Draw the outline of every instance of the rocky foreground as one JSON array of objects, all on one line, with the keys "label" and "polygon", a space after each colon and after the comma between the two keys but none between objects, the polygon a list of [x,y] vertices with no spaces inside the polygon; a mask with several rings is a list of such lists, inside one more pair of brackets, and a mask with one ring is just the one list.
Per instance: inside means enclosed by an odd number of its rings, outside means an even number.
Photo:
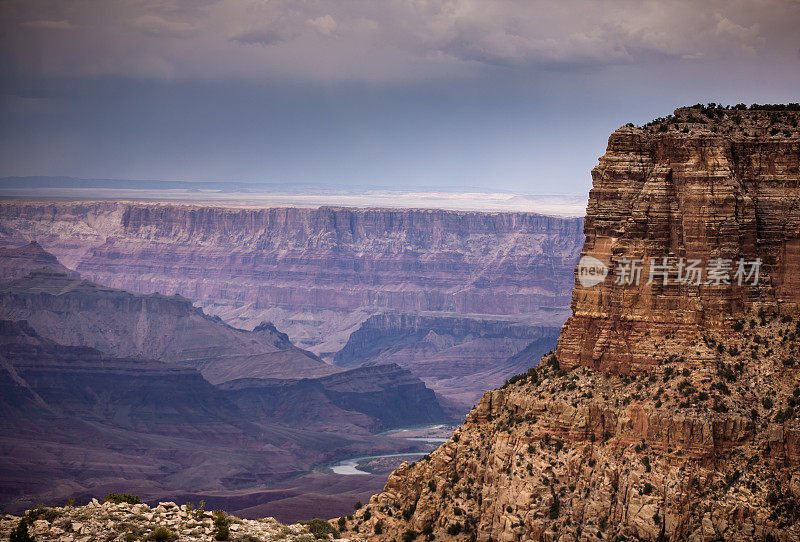
[{"label": "rocky foreground", "polygon": [[235,518],[220,511],[212,512],[187,504],[179,506],[172,502],[163,502],[153,508],[141,503],[115,502],[93,500],[85,506],[42,507],[31,510],[23,517],[0,516],[0,537],[21,542],[26,540],[24,532],[35,541],[86,542],[101,540],[106,542],[148,540],[165,542],[174,540],[193,541],[225,540],[247,542],[326,540],[339,537],[338,531],[322,520],[311,521],[306,524],[284,525],[273,518],[251,520]]},{"label": "rocky foreground", "polygon": [[[482,541],[585,540],[800,540],[800,391],[797,362],[786,355],[797,350],[800,325],[788,318],[754,316],[737,337],[699,334],[689,354],[669,341],[652,340],[656,367],[646,374],[619,377],[584,367],[564,372],[553,354],[540,367],[516,378],[502,389],[487,393],[448,443],[415,464],[405,464],[391,475],[383,492],[343,522],[348,529],[373,540],[478,540]],[[699,366],[692,361],[706,356],[717,358],[713,366]]]}]

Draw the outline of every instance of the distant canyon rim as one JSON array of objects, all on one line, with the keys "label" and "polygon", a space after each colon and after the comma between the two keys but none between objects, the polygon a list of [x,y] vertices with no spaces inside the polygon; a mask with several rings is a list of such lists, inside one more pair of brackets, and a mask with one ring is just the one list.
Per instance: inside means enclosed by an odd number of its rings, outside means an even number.
[{"label": "distant canyon rim", "polygon": [[553,347],[559,330],[568,316],[574,267],[583,244],[583,219],[522,212],[487,212],[432,209],[378,209],[346,207],[299,208],[295,207],[243,208],[198,203],[60,202],[9,200],[0,204],[0,245],[18,246],[35,240],[67,266],[98,284],[144,293],[180,294],[232,326],[249,330],[268,320],[295,343],[329,362],[354,366],[393,362],[415,373],[447,401],[453,412],[465,412],[485,390],[495,386]]}]

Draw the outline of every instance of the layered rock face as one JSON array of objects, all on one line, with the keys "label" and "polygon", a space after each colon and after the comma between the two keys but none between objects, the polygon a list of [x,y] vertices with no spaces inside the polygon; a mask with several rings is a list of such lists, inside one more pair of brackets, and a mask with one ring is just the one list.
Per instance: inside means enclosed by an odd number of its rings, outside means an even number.
[{"label": "layered rock face", "polygon": [[[547,328],[548,337],[566,321],[575,262],[583,242],[582,219],[549,217],[530,213],[488,213],[451,211],[336,208],[303,209],[293,208],[251,209],[162,204],[96,203],[0,203],[0,243],[20,244],[36,240],[93,282],[142,293],[179,294],[236,328],[251,329],[263,321],[273,322],[291,341],[329,361],[347,344],[352,332],[378,331],[372,316],[424,314],[427,331],[439,346],[385,359],[411,370],[452,403],[452,411],[462,416],[482,392],[513,374],[505,360],[530,344],[514,335],[519,324]],[[488,327],[473,337],[458,336],[459,319]],[[247,376],[228,373],[212,374],[207,368],[203,374],[215,381]],[[496,332],[495,321],[507,321],[508,337]],[[489,376],[482,367],[493,364],[496,370]],[[389,325],[383,343],[395,336]],[[348,356],[347,366],[356,366],[356,356]],[[467,364],[475,367],[473,375],[463,372]],[[455,326],[454,332],[440,332],[446,326]]]},{"label": "layered rock face", "polygon": [[[641,339],[653,333],[686,341],[699,330],[722,329],[733,315],[761,306],[771,311],[796,310],[800,296],[800,160],[797,122],[800,112],[718,110],[681,108],[674,115],[643,128],[623,127],[610,137],[607,151],[594,170],[585,226],[586,242],[581,256],[593,256],[610,267],[604,283],[587,287],[576,281],[572,302],[573,314],[560,336],[558,357],[566,367],[584,365],[627,372],[645,370],[655,362],[649,344]],[[699,260],[703,269],[719,259],[731,266],[727,282],[709,284],[708,277],[679,283],[678,263]],[[751,262],[761,260],[759,284],[736,279],[737,261]],[[626,274],[626,260],[643,260],[640,285],[620,284],[619,276]],[[651,259],[661,266],[668,257],[669,283],[665,285],[661,274],[650,285]]]},{"label": "layered rock face", "polygon": [[61,264],[55,256],[45,251],[35,240],[27,245],[15,248],[8,248],[0,247],[0,281],[21,278],[36,270],[47,269],[59,272],[72,277],[77,277],[77,273],[70,270]]},{"label": "layered rock face", "polygon": [[340,370],[324,363],[310,353],[297,348],[270,324],[264,324],[251,331],[238,330],[206,315],[184,298],[157,294],[143,295],[101,286],[91,282],[46,269],[35,271],[23,278],[0,284],[0,317],[12,320],[26,320],[41,334],[61,344],[92,347],[117,357],[142,357],[189,365],[202,371],[205,377],[213,383],[243,377],[310,377],[331,374]]},{"label": "layered rock face", "polygon": [[429,210],[379,210],[343,208],[298,209],[294,208],[255,209],[104,203],[5,203],[0,206],[0,241],[17,246],[35,239],[86,278],[105,285],[146,293],[178,294],[201,303],[205,309],[237,327],[251,328],[263,321],[272,321],[296,343],[319,354],[336,353],[346,342],[349,335],[368,316],[387,310],[536,316],[558,326],[566,319],[574,263],[582,242],[582,220],[549,217],[528,213],[487,213]]},{"label": "layered rock face", "polygon": [[[334,356],[334,363],[346,367],[384,363],[394,363],[412,370],[432,388],[449,399],[454,409],[460,409],[460,416],[470,408],[486,389],[500,386],[510,376],[533,365],[546,352],[552,350],[558,335],[558,328],[499,317],[472,318],[461,316],[432,316],[416,313],[384,313],[369,318],[351,335],[345,347]],[[532,355],[535,359],[532,364],[529,359]]]},{"label": "layered rock face", "polygon": [[[405,464],[391,475],[382,493],[344,522],[349,530],[374,541],[423,535],[428,539],[495,541],[564,540],[800,540],[800,323],[793,285],[793,248],[800,240],[796,207],[800,173],[799,107],[753,111],[697,107],[677,110],[675,115],[641,128],[623,127],[610,137],[608,151],[593,172],[594,186],[587,214],[585,254],[610,265],[610,274],[582,274],[579,265],[573,300],[573,316],[563,328],[557,352],[498,390],[487,392],[449,442],[415,464]],[[732,268],[729,283],[714,284],[719,270],[704,275],[701,284],[648,284],[648,258],[757,258],[763,261],[760,282],[738,284]],[[614,284],[624,257],[645,260],[642,282]]]},{"label": "layered rock face", "polygon": [[[252,419],[285,423],[294,427],[329,429],[333,427],[346,427],[347,423],[375,432],[410,424],[420,424],[441,422],[447,418],[433,392],[411,373],[394,364],[384,364],[378,366],[358,368],[324,377],[311,379],[240,379],[222,383],[219,388],[226,391],[230,400],[236,404]],[[361,419],[353,419],[356,414],[361,414]]]}]

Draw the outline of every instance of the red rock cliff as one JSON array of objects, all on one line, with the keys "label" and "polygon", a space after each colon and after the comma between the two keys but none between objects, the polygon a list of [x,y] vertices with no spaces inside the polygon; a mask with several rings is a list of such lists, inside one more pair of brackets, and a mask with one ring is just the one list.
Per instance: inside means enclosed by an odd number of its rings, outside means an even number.
[{"label": "red rock cliff", "polygon": [[[732,318],[754,308],[796,313],[800,296],[800,141],[796,125],[800,112],[786,111],[780,119],[771,111],[707,110],[682,108],[673,117],[643,128],[623,127],[609,137],[608,149],[592,172],[593,183],[585,223],[586,239],[582,255],[596,258],[610,266],[604,283],[584,288],[577,279],[572,297],[573,315],[562,330],[557,356],[567,368],[582,365],[624,372],[642,370],[656,362],[646,337],[675,335],[679,339],[691,336],[699,329],[721,329]],[[700,260],[702,269],[717,258],[730,263],[729,284],[708,284],[707,274],[699,284],[678,282],[678,261]],[[643,259],[640,285],[618,284],[625,260]],[[739,282],[735,276],[740,258],[748,265],[759,258],[762,263],[757,286],[752,280]],[[649,285],[651,257],[661,266],[665,257],[672,268],[668,285],[659,274]]]}]

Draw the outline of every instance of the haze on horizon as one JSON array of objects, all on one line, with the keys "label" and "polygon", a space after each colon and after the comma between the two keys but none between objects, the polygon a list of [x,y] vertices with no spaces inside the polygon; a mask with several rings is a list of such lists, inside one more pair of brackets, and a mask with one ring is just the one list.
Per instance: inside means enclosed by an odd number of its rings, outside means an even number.
[{"label": "haze on horizon", "polygon": [[138,2],[8,0],[0,5],[0,112],[0,175],[61,175],[90,178],[311,183],[344,188],[363,186],[431,190],[458,185],[523,193],[586,193],[591,182],[589,171],[604,150],[608,133],[626,122],[642,123],[693,102],[770,103],[797,101],[800,82],[800,0],[718,1],[647,1],[613,0],[600,2],[548,1],[391,0],[378,3],[355,1],[166,0]]}]

